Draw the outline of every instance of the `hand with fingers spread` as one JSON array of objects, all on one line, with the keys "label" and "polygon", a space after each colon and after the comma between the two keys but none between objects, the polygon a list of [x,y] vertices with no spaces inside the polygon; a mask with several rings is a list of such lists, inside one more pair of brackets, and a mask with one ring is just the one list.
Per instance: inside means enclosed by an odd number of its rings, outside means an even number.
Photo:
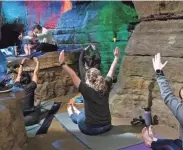
[{"label": "hand with fingers spread", "polygon": [[59,56],[59,63],[62,64],[63,64],[65,60],[64,51],[63,49]]},{"label": "hand with fingers spread", "polygon": [[153,66],[155,71],[158,70],[162,70],[168,62],[167,60],[164,64],[162,64],[161,59],[160,53],[157,53],[153,59],[152,58]]}]

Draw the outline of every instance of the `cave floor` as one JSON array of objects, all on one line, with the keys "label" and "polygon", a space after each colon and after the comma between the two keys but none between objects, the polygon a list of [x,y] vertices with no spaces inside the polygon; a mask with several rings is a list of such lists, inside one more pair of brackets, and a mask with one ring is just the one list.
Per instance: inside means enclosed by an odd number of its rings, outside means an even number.
[{"label": "cave floor", "polygon": [[[51,126],[50,126],[47,134],[41,135],[36,136],[32,138],[28,138],[28,149],[31,150],[73,150],[71,149],[78,150],[85,150],[86,148],[84,147],[78,142],[68,133],[65,130],[59,123],[56,119],[53,119]],[[134,127],[130,126],[130,120],[131,122],[132,118],[126,118],[128,119],[122,118],[124,119],[118,118],[112,118],[112,121],[113,125],[120,125],[120,128],[129,132],[129,131],[138,135],[139,137],[141,132],[142,127]],[[158,133],[158,137],[159,136],[167,138],[177,138],[178,136],[178,134],[175,129],[174,129],[167,127],[158,125],[156,126],[155,127],[155,133]],[[53,101],[62,101],[63,103],[61,107],[58,112],[58,113],[62,112],[66,112],[67,104],[68,100],[77,94],[75,94],[73,95],[65,96],[53,99],[55,100]],[[53,147],[53,143],[56,142],[57,140],[58,146],[57,148]],[[82,107],[82,104],[77,104],[78,107]]]}]

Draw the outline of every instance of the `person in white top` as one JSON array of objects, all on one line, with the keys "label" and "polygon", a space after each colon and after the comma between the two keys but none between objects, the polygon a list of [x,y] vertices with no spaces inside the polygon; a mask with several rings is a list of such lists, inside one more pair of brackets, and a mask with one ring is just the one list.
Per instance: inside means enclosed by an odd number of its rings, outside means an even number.
[{"label": "person in white top", "polygon": [[58,47],[57,46],[54,38],[51,32],[47,29],[39,25],[35,25],[33,28],[33,32],[32,36],[24,36],[20,35],[19,38],[19,39],[24,40],[38,40],[40,44],[40,45],[37,51],[47,52],[56,51],[57,51]]}]

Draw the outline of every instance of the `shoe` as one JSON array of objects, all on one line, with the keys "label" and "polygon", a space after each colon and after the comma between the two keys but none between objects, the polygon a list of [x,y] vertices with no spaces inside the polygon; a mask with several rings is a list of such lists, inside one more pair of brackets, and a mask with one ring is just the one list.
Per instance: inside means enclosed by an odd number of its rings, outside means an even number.
[{"label": "shoe", "polygon": [[3,86],[0,86],[0,93],[4,93],[9,92],[12,90],[13,86],[14,85],[7,85]]}]

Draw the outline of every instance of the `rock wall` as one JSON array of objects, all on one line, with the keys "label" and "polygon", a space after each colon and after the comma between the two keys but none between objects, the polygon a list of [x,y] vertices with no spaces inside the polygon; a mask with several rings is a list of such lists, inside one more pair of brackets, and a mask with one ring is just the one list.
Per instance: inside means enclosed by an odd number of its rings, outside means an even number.
[{"label": "rock wall", "polygon": [[10,93],[0,94],[0,138],[0,149],[3,150],[27,150],[27,137],[24,124],[21,103],[23,100],[24,95],[23,94],[22,92],[13,92],[15,93]]},{"label": "rock wall", "polygon": [[[58,22],[57,27],[53,32],[54,35],[57,41],[58,45],[60,49],[66,49],[70,50],[84,47],[90,43],[94,43],[97,47],[102,57],[101,71],[105,76],[113,60],[113,49],[118,45],[121,49],[121,53],[122,57],[123,57],[126,44],[130,35],[128,28],[128,24],[131,22],[136,21],[136,12],[134,8],[127,6],[121,2],[117,1],[113,2],[101,1],[90,1],[80,4],[76,2],[72,2],[72,9],[64,14],[60,17]],[[116,36],[117,41],[115,43],[112,39]],[[119,71],[120,62],[117,68],[117,74]]]},{"label": "rock wall", "polygon": [[181,19],[181,18],[183,15],[183,2],[181,1],[152,1],[150,2],[134,2],[135,7],[137,11],[139,19],[144,20],[154,20],[159,19],[159,20],[176,19]]},{"label": "rock wall", "polygon": [[[59,64],[58,60],[59,54],[58,52],[51,52],[43,55],[38,58],[40,63],[40,69],[38,79],[38,85],[36,91],[36,99],[39,100],[45,100],[61,96],[72,93],[77,91],[77,90],[74,86],[72,81],[69,75],[64,71],[62,69]],[[75,51],[77,52],[65,52],[65,59],[67,64],[71,67],[78,73],[78,61],[80,52]],[[32,74],[36,64],[33,60],[27,60],[25,66],[22,70],[30,72],[30,74]],[[8,69],[12,71],[12,66],[16,64],[19,64],[21,60],[19,59],[8,64]],[[13,78],[17,77],[16,76],[16,74],[12,73]]]},{"label": "rock wall", "polygon": [[[26,25],[25,29],[30,29],[35,23],[39,23],[43,26],[49,29],[52,29],[54,35],[60,50],[64,49],[66,50],[70,50],[78,48],[82,48],[91,43],[95,43],[101,54],[102,58],[102,64],[101,71],[105,76],[107,72],[113,59],[113,49],[118,45],[121,49],[121,55],[123,56],[127,41],[130,34],[128,30],[128,23],[137,21],[137,15],[135,10],[133,6],[127,5],[120,1],[82,1],[84,2],[76,1],[36,1],[32,2],[18,1],[3,1],[1,14],[3,15],[5,23],[17,21],[19,23],[23,23]],[[116,35],[117,40],[115,43],[113,39]],[[117,74],[119,71],[120,62],[117,69]],[[16,13],[17,9],[21,11]]]},{"label": "rock wall", "polygon": [[[178,122],[164,103],[160,97],[160,92],[157,84],[155,81],[155,75],[154,70],[152,64],[152,58],[157,52],[161,53],[163,61],[167,60],[168,62],[164,70],[165,75],[168,77],[171,87],[177,97],[180,88],[183,84],[183,78],[182,80],[183,72],[183,62],[182,58],[183,54],[182,48],[183,46],[182,42],[183,20],[179,18],[169,19],[167,14],[171,14],[171,17],[183,15],[182,9],[183,3],[181,2],[163,2],[164,5],[162,7],[162,2],[157,2],[134,2],[137,11],[140,19],[142,19],[140,23],[136,27],[127,45],[125,52],[125,56],[120,68],[120,73],[118,77],[118,83],[115,85],[114,90],[111,94],[111,98],[110,102],[112,114],[119,117],[138,117],[139,115],[143,115],[142,107],[147,105],[148,98],[153,98],[153,104],[152,109],[153,115],[157,115],[159,119],[159,123],[167,125],[171,127],[178,128]],[[166,21],[162,20],[159,20],[159,18],[165,18],[166,14]],[[177,6],[179,3],[179,6],[175,8],[175,4]],[[162,12],[168,13],[163,15]]]}]

